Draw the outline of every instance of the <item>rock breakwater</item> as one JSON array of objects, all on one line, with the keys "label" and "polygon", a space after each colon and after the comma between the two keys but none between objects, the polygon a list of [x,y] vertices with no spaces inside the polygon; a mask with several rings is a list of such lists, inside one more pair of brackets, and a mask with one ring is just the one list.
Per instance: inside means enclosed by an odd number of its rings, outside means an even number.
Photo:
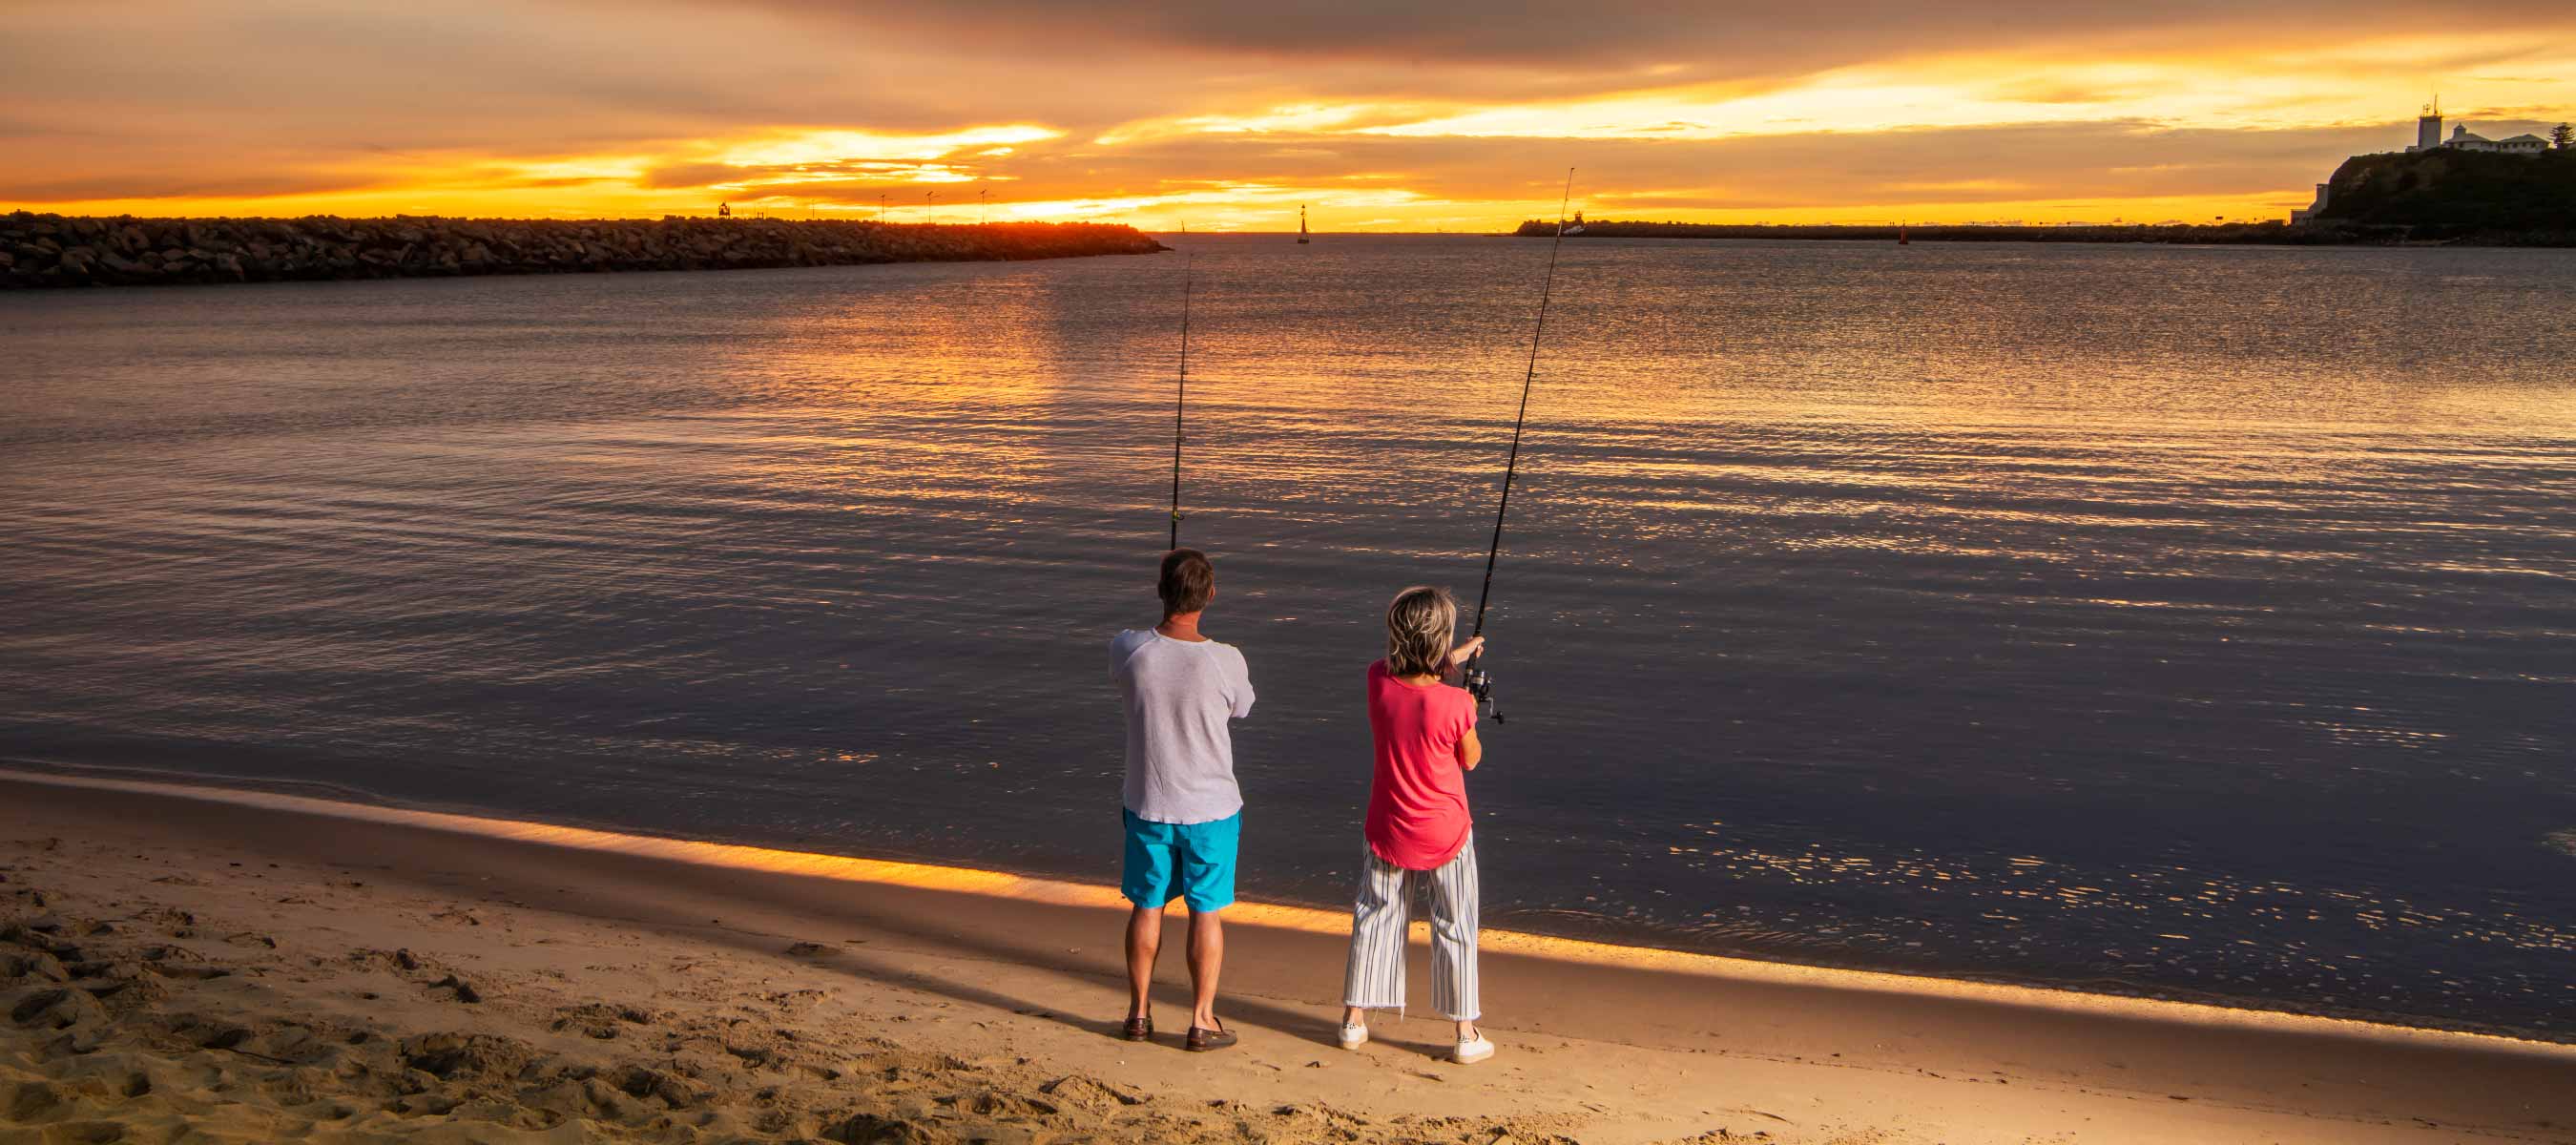
[{"label": "rock breakwater", "polygon": [[1167,248],[1130,226],[1082,223],[1009,223],[955,226],[848,221],[669,217],[659,220],[486,220],[406,216],[369,220],[322,216],[288,219],[73,217],[19,211],[0,217],[0,289],[665,270],[741,269],[927,261],[991,261],[1151,253]]}]

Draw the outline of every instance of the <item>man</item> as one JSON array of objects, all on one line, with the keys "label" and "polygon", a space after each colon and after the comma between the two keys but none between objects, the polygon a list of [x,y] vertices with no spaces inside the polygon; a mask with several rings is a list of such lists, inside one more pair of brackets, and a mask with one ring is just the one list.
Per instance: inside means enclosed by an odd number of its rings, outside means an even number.
[{"label": "man", "polygon": [[1132,996],[1124,1034],[1129,1041],[1150,1041],[1149,987],[1163,932],[1164,909],[1175,896],[1184,899],[1190,912],[1188,962],[1194,990],[1194,1011],[1184,1045],[1193,1052],[1231,1047],[1237,1038],[1212,1013],[1224,949],[1220,913],[1233,899],[1242,800],[1233,773],[1228,719],[1248,717],[1255,698],[1241,652],[1201,634],[1199,621],[1214,592],[1213,566],[1203,553],[1184,547],[1163,557],[1158,585],[1164,619],[1154,629],[1121,631],[1110,644],[1111,662],[1126,711],[1124,896],[1134,904],[1125,941]]}]

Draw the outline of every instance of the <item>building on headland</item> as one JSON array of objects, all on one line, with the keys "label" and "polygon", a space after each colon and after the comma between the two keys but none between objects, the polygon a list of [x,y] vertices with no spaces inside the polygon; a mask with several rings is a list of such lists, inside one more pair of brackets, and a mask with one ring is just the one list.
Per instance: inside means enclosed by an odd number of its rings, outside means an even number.
[{"label": "building on headland", "polygon": [[2292,210],[2289,221],[2293,226],[2308,222],[2324,210],[2328,204],[2330,195],[2330,183],[2315,183],[2315,197],[2308,207]]},{"label": "building on headland", "polygon": [[2547,139],[2528,133],[2501,140],[2489,140],[2468,131],[2465,125],[2455,126],[2453,136],[2445,143],[2445,147],[2463,150],[2534,154],[2548,150],[2551,146]]},{"label": "building on headland", "polygon": [[2435,149],[2441,145],[2441,134],[2442,118],[2437,98],[2423,108],[2418,121],[2417,142],[2406,149],[2409,153]]},{"label": "building on headland", "polygon": [[2537,154],[2551,149],[2550,140],[2528,133],[2501,140],[2491,140],[2469,131],[2465,124],[2453,124],[2453,133],[2447,140],[2442,137],[2443,118],[2437,100],[2425,107],[2418,121],[2417,143],[2405,149],[2409,154],[2443,149],[2524,154]]},{"label": "building on headland", "polygon": [[[2444,119],[2437,99],[2425,105],[2418,119],[2415,143],[2403,149],[2409,154],[2449,150],[2535,155],[2548,151],[2553,146],[2548,139],[2528,133],[2501,140],[2492,140],[2469,131],[2465,124],[2453,124],[2453,134],[2446,140],[2442,134]],[[2314,199],[2309,206],[2292,210],[2288,220],[2293,225],[2308,223],[2318,216],[2328,207],[2330,184],[2318,182]]]}]

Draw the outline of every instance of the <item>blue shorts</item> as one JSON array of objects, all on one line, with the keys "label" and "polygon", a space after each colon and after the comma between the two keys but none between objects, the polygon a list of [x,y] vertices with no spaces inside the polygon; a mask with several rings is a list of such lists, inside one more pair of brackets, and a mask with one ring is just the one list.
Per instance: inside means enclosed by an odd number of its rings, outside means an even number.
[{"label": "blue shorts", "polygon": [[1221,820],[1191,824],[1172,824],[1142,820],[1131,811],[1124,811],[1125,855],[1121,891],[1127,899],[1138,906],[1159,910],[1176,897],[1183,898],[1192,912],[1214,912],[1232,904],[1235,896],[1235,871],[1241,812]]}]

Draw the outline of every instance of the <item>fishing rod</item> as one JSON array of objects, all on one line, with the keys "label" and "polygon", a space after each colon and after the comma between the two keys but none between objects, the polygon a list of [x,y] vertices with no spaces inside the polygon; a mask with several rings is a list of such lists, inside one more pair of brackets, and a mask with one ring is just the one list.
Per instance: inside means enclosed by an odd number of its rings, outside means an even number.
[{"label": "fishing rod", "polygon": [[[1493,533],[1471,637],[1481,636],[1500,548],[1517,459],[1544,328],[1544,321],[1551,295],[1553,278],[1566,229],[1565,222],[1574,170],[1569,168],[1534,326],[1530,353],[1500,496]],[[1462,671],[1462,682],[1481,707],[1488,708],[1496,724],[1504,722],[1503,714],[1494,700],[1491,676],[1481,668],[1482,650],[1470,658]]]},{"label": "fishing rod", "polygon": [[[1183,516],[1180,507],[1184,429],[1183,417],[1185,409],[1190,306],[1194,252],[1185,252],[1184,287],[1179,365],[1176,383],[1175,422],[1170,518],[1170,548],[1178,549],[1178,528]],[[1186,235],[1186,224],[1182,231]]]}]

